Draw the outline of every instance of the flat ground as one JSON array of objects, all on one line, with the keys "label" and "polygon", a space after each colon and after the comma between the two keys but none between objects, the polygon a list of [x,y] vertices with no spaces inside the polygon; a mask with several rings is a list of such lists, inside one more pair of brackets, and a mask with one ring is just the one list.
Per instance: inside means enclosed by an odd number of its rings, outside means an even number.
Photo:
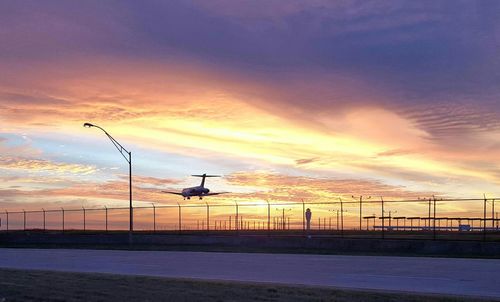
[{"label": "flat ground", "polygon": [[54,271],[109,273],[125,275],[138,275],[177,278],[189,278],[224,281],[261,282],[288,285],[320,286],[372,290],[411,292],[425,294],[458,295],[476,297],[487,297],[500,299],[500,287],[498,287],[498,273],[500,269],[500,260],[492,259],[480,259],[366,256],[326,255],[268,254],[151,251],[34,249],[0,249],[0,268],[49,270]]},{"label": "flat ground", "polygon": [[138,276],[126,276],[92,273],[76,273],[41,271],[25,271],[5,269],[0,269],[0,301],[146,301],[294,301],[321,301],[354,302],[386,301],[415,302],[425,301],[432,302],[462,301],[466,302],[479,301],[474,298],[450,297],[444,297],[398,293],[389,293],[345,290],[317,287],[298,286],[294,287],[272,284],[266,284],[231,282],[201,281]]}]

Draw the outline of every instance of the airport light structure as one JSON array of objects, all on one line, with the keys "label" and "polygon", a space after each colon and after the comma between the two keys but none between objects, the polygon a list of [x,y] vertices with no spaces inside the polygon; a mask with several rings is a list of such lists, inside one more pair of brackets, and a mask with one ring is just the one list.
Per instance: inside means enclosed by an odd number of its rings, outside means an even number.
[{"label": "airport light structure", "polygon": [[[361,196],[357,197],[353,195],[352,198],[354,199],[358,199],[359,197],[359,229],[362,230],[362,207],[363,197],[365,196],[359,195]],[[369,197],[365,197],[365,199],[371,199],[371,196],[367,196]]]},{"label": "airport light structure", "polygon": [[343,213],[347,213],[348,212],[347,210],[343,210],[343,207],[341,207],[341,210],[337,209],[333,209],[328,211],[336,213],[336,227],[337,231],[340,230],[339,216],[339,212],[341,216],[342,214],[342,230],[343,228]]},{"label": "airport light structure", "polygon": [[282,213],[282,219],[281,226],[284,231],[286,229],[285,212],[286,211],[292,211],[292,209],[290,208],[277,208],[276,211],[281,211]]},{"label": "airport light structure", "polygon": [[94,127],[99,129],[103,131],[127,162],[129,165],[129,241],[132,235],[133,229],[133,215],[132,192],[132,165],[131,152],[126,149],[107,132],[106,130],[99,126],[86,122],[83,126],[87,128],[91,128]]}]

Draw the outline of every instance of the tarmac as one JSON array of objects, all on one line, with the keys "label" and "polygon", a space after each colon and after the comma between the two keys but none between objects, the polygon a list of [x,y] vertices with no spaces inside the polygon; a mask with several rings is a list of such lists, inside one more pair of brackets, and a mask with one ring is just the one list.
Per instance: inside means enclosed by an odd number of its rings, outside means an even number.
[{"label": "tarmac", "polygon": [[0,268],[81,272],[89,272],[211,280],[223,280],[249,282],[260,282],[293,285],[320,286],[369,290],[395,291],[483,297],[500,299],[500,288],[499,284],[500,260],[494,259],[437,258],[421,257],[363,256],[335,255],[240,253],[199,252],[98,250],[66,249],[22,249],[0,248]]}]

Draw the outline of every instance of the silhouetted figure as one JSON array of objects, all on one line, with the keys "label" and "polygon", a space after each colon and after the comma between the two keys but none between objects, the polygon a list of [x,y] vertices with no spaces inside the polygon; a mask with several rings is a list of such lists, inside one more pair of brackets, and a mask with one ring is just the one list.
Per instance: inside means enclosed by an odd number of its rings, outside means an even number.
[{"label": "silhouetted figure", "polygon": [[310,224],[312,216],[312,213],[310,209],[308,208],[307,208],[305,213],[306,223],[306,227],[308,235],[309,237],[310,228]]}]

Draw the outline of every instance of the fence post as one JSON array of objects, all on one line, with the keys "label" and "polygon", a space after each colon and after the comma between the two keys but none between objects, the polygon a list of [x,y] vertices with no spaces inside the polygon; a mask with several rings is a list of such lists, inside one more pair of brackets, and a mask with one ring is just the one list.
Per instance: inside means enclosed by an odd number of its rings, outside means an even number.
[{"label": "fence post", "polygon": [[436,199],[434,195],[433,196],[433,240],[436,240]]},{"label": "fence post", "polygon": [[46,228],[46,213],[44,208],[42,208],[43,214],[43,229],[45,232]]},{"label": "fence post", "polygon": [[207,234],[209,233],[210,229],[210,214],[209,205],[206,201],[205,204],[206,202],[207,212]]},{"label": "fence post", "polygon": [[26,212],[23,208],[23,230],[26,231]]},{"label": "fence post", "polygon": [[268,223],[268,237],[270,234],[270,204],[268,200],[266,200],[266,201],[268,205],[268,213],[267,217]]},{"label": "fence post", "polygon": [[341,237],[344,237],[344,225],[343,221],[344,223],[343,212],[344,212],[343,209],[343,202],[341,198],[339,196],[341,208]]},{"label": "fence post", "polygon": [[384,211],[385,213],[384,208],[384,201],[382,196],[381,199],[381,209],[382,231],[382,239],[385,239],[385,226]]},{"label": "fence post", "polygon": [[61,207],[62,213],[62,230],[64,233],[65,229],[65,215],[64,208]]},{"label": "fence post", "polygon": [[431,200],[429,197],[428,202],[428,224],[427,226],[429,229],[430,230],[431,213]]},{"label": "fence post", "polygon": [[106,205],[105,207],[105,229],[107,233],[108,231],[108,209]]},{"label": "fence post", "polygon": [[339,224],[339,211],[337,208],[336,213],[336,229],[338,233],[340,227]]},{"label": "fence post", "polygon": [[305,234],[305,204],[303,198],[302,201],[302,217],[303,231],[304,236]]},{"label": "fence post", "polygon": [[485,194],[483,194],[484,198],[484,202],[483,209],[484,213],[483,218],[483,241],[486,241],[486,206],[487,200]]},{"label": "fence post", "polygon": [[239,203],[235,202],[236,206],[236,210],[235,223],[235,229],[237,232],[238,234],[239,232],[238,233],[239,228],[238,226],[239,214],[239,209],[238,204]]},{"label": "fence post", "polygon": [[84,207],[82,205],[83,213],[83,230],[86,231],[86,211]]},{"label": "fence post", "polygon": [[182,219],[181,210],[181,206],[178,202],[177,205],[178,203],[178,229],[180,234],[181,232],[181,225]]},{"label": "fence post", "polygon": [[361,232],[362,230],[362,197],[364,196],[360,196],[359,203],[359,228]]},{"label": "fence post", "polygon": [[491,215],[492,219],[492,229],[496,228],[495,227],[495,199],[492,199],[492,211],[491,213],[492,217]]},{"label": "fence post", "polygon": [[153,232],[156,232],[156,212],[154,203],[152,203],[153,209]]}]

